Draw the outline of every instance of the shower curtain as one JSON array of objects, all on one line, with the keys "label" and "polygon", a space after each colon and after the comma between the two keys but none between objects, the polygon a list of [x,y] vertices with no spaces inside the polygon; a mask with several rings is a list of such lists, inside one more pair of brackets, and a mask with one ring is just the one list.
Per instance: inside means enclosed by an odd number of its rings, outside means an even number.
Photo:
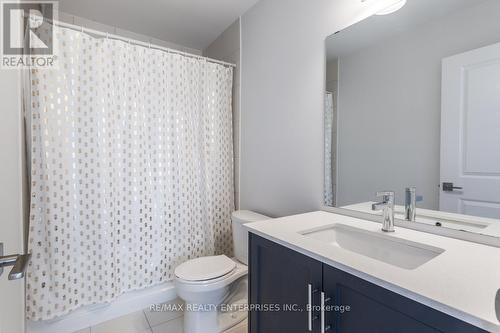
[{"label": "shower curtain", "polygon": [[324,163],[324,204],[327,206],[334,206],[335,203],[334,198],[334,187],[333,174],[334,168],[332,159],[334,150],[333,144],[334,128],[333,94],[328,91],[325,95],[325,101],[324,108],[325,106],[324,117],[324,154],[325,158]]},{"label": "shower curtain", "polygon": [[32,259],[27,275],[27,317],[32,320],[46,320],[65,314],[83,305],[108,302],[125,292],[150,286],[173,279],[173,269],[188,258],[225,253],[231,256],[232,248],[230,215],[234,208],[232,126],[232,69],[203,60],[105,38],[98,38],[65,28],[55,28],[58,39],[58,70],[31,70],[27,116],[30,122],[31,186],[31,203],[29,243]]}]

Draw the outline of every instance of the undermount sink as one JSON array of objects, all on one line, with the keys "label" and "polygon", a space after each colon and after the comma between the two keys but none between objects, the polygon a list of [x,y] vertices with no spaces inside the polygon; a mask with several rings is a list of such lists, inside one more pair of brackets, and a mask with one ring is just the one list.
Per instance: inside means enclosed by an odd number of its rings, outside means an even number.
[{"label": "undermount sink", "polygon": [[382,232],[378,233],[356,228],[341,224],[337,224],[319,229],[300,232],[303,236],[327,243],[355,253],[405,269],[411,270],[417,268],[443,253],[445,250],[443,249],[383,234]]}]

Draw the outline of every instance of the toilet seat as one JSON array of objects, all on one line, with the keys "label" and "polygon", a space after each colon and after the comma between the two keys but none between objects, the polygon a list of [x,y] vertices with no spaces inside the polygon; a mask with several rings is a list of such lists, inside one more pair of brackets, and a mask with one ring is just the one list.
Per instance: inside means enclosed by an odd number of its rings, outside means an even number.
[{"label": "toilet seat", "polygon": [[224,255],[218,256],[209,256],[190,260],[182,264],[176,268],[174,273],[177,279],[194,283],[199,282],[206,282],[216,280],[229,274],[237,267],[236,262]]},{"label": "toilet seat", "polygon": [[197,281],[191,281],[183,279],[177,276],[176,275],[174,281],[176,287],[180,293],[187,291],[191,293],[197,292],[201,293],[213,291],[228,286],[235,281],[240,279],[248,275],[248,266],[235,262],[236,266],[233,270],[226,274],[220,277],[209,280]]}]

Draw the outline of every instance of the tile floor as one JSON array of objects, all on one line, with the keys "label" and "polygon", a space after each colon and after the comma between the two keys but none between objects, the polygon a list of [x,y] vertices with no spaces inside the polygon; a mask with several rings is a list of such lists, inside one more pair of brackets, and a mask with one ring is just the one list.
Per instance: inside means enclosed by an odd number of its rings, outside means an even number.
[{"label": "tile floor", "polygon": [[[73,333],[183,333],[183,312],[174,311],[154,312],[149,309],[145,309],[140,311],[102,323],[98,325],[86,328]],[[247,333],[246,322],[245,322],[225,332],[226,333]],[[181,304],[179,300],[175,300],[169,303],[172,304]]]}]

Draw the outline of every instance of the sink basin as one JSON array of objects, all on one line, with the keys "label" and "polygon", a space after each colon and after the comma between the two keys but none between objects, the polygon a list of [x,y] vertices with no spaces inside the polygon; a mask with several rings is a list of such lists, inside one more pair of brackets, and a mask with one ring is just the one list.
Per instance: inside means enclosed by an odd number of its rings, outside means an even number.
[{"label": "sink basin", "polygon": [[299,232],[304,236],[332,245],[391,265],[410,270],[417,268],[443,253],[444,249],[434,247],[383,234],[364,230],[341,224],[337,224],[319,229]]}]

